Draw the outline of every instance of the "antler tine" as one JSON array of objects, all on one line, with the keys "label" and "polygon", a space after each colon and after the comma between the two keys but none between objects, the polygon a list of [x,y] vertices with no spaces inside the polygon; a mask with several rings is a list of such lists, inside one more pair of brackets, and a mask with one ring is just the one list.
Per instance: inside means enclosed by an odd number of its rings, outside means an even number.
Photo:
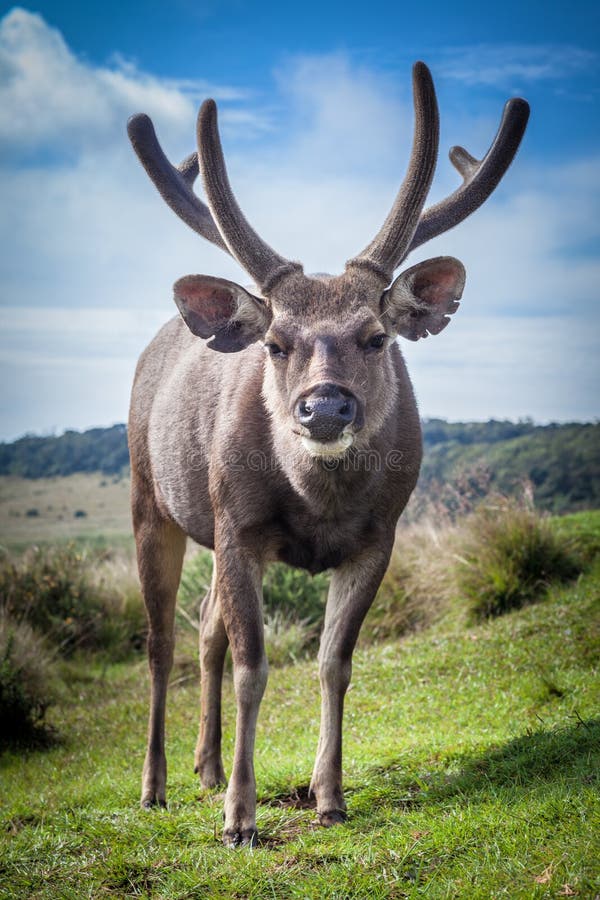
[{"label": "antler tine", "polygon": [[128,134],[133,147],[144,168],[165,201],[178,216],[196,232],[228,253],[230,252],[219,231],[208,208],[193,191],[192,187],[199,171],[197,153],[191,154],[176,168],[168,160],[159,144],[152,121],[146,114],[141,113],[130,117],[127,126]]},{"label": "antler tine", "polygon": [[347,266],[361,266],[369,268],[389,282],[395,269],[406,254],[430,187],[436,165],[439,139],[439,117],[434,85],[429,68],[422,62],[416,62],[413,68],[413,95],[415,115],[414,138],[409,166],[392,208],[381,229],[374,239],[359,255],[348,262]]},{"label": "antler tine", "polygon": [[528,122],[530,107],[524,99],[514,98],[506,102],[498,131],[485,157],[480,162],[459,145],[448,151],[451,162],[463,178],[463,184],[444,200],[427,209],[421,217],[406,255],[420,245],[457,225],[484,203],[494,190],[509,167],[517,152]]},{"label": "antler tine", "polygon": [[289,261],[278,254],[255,232],[244,216],[236,200],[230,185],[224,160],[217,122],[217,108],[214,100],[208,99],[202,105],[198,115],[197,132],[198,149],[205,191],[212,214],[232,254],[244,268],[263,292],[268,292],[282,278],[295,272],[302,272],[302,266],[298,263]]}]

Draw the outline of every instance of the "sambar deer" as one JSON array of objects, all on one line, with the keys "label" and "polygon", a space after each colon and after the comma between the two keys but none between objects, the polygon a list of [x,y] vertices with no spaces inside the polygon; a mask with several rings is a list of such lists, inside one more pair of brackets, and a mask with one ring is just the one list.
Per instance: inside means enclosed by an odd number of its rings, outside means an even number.
[{"label": "sambar deer", "polygon": [[[205,101],[198,114],[197,151],[175,169],[163,154],[149,118],[141,113],[129,119],[128,134],[144,167],[168,205],[199,234],[232,255],[255,282],[253,291],[214,276],[188,275],[175,282],[174,298],[181,315],[167,323],[142,355],[135,376],[129,422],[133,518],[141,583],[149,621],[150,713],[141,802],[144,807],[166,804],[165,705],[174,644],[174,611],[187,537],[214,551],[214,574],[200,613],[201,713],[194,767],[206,789],[226,782],[221,753],[221,686],[226,646],[231,645],[237,714],[233,766],[225,799],[224,844],[234,846],[256,843],[256,794],[253,758],[258,711],[268,677],[263,635],[262,576],[266,564],[277,559],[314,573],[332,570],[318,660],[322,699],[319,743],[311,783],[319,821],[329,827],[346,819],[342,782],[342,713],[357,635],[389,563],[397,521],[417,481],[422,453],[420,423],[415,400],[397,337],[413,340],[440,333],[458,307],[466,276],[460,261],[442,256],[411,267],[393,280],[394,272],[411,250],[459,223],[486,200],[510,165],[526,127],[530,107],[523,99],[508,100],[496,138],[481,162],[459,146],[449,153],[464,183],[446,199],[422,212],[437,160],[439,123],[435,92],[429,69],[419,61],[413,68],[415,131],[408,171],[379,234],[336,276],[305,276],[301,264],[284,259],[259,237],[244,217],[231,190],[222,154],[214,100]],[[200,168],[209,207],[191,189]]]}]

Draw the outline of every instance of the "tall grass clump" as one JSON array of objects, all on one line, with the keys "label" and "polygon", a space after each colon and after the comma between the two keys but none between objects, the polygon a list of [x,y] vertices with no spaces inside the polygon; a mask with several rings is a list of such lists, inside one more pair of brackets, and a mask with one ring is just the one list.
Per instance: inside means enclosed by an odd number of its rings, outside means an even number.
[{"label": "tall grass clump", "polygon": [[0,561],[0,607],[17,622],[24,622],[53,645],[62,657],[69,657],[78,651],[102,652],[112,661],[123,659],[133,650],[141,647],[146,629],[145,618],[139,593],[127,565],[118,566],[111,552],[77,548],[73,545],[61,545],[51,548],[32,547],[20,557],[12,558],[6,554]]},{"label": "tall grass clump", "polygon": [[0,746],[20,742],[38,741],[48,737],[49,732],[43,721],[46,711],[56,698],[58,681],[54,659],[45,642],[27,623],[15,621],[5,610],[0,610]]},{"label": "tall grass clump", "polygon": [[366,643],[382,640],[390,640],[427,627],[440,619],[450,609],[455,597],[455,584],[452,575],[458,536],[458,528],[446,522],[439,527],[428,518],[420,523],[399,527],[389,566],[372,607],[367,616],[361,632],[361,642]]},{"label": "tall grass clump", "polygon": [[547,520],[530,508],[505,500],[479,509],[467,522],[462,550],[454,571],[458,591],[467,600],[472,617],[477,620],[499,615],[534,602],[544,596],[552,582],[565,582],[577,576],[581,569],[577,555],[571,546],[558,536]]}]

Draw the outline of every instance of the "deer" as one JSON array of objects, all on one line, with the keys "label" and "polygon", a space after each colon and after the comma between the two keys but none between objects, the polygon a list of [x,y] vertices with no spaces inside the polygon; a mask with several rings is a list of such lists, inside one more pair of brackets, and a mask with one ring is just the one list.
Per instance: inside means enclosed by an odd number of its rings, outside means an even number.
[{"label": "deer", "polygon": [[[199,235],[232,256],[252,279],[252,288],[210,275],[184,275],[174,284],[174,300],[180,314],[164,326],[139,358],[133,385],[128,426],[133,524],[141,588],[147,613],[150,704],[146,754],[142,774],[141,807],[166,806],[165,706],[173,658],[176,597],[188,537],[213,552],[214,572],[199,615],[200,724],[193,766],[204,790],[225,786],[223,839],[225,847],[252,846],[257,842],[254,752],[258,713],[267,681],[261,582],[266,565],[275,560],[316,573],[331,570],[318,656],[321,697],[320,730],[310,789],[319,823],[329,828],[348,818],[342,783],[342,717],[357,636],[389,564],[398,520],[417,482],[423,452],[419,413],[399,342],[440,334],[458,308],[465,282],[465,267],[454,257],[438,256],[393,275],[412,250],[460,223],[486,201],[510,166],[525,131],[530,108],[524,99],[507,101],[498,131],[482,161],[456,146],[449,156],[463,183],[443,201],[424,209],[437,161],[439,136],[438,106],[431,73],[422,61],[413,66],[414,137],[407,171],[388,216],[372,241],[346,263],[343,275],[306,275],[301,264],[279,255],[249,224],[232,192],[222,150],[215,101],[207,99],[198,110],[196,151],[174,167],[163,153],[150,118],[141,112],[129,118],[128,134],[136,154],[167,205]],[[227,646],[232,655],[236,719],[232,771],[227,784],[221,750],[221,690]],[[207,204],[192,189],[200,171]]]}]

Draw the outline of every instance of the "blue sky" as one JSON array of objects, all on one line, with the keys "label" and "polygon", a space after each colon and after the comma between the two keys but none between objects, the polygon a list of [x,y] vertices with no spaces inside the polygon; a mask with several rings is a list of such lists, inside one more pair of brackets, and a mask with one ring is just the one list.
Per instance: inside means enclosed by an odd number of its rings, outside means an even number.
[{"label": "blue sky", "polygon": [[599,418],[598,372],[600,172],[599,129],[600,13],[593,3],[506,2],[486,9],[479,3],[382,4],[312,3],[290,6],[233,2],[107,3],[40,2],[25,8],[0,3],[0,207],[0,438],[124,421],[136,358],[157,328],[172,314],[171,285],[179,276],[195,270],[248,282],[235,263],[192,233],[164,206],[128,146],[124,128],[128,115],[141,109],[152,115],[164,147],[175,162],[193,150],[195,112],[206,95],[217,99],[232,182],[250,222],[284,255],[303,259],[307,271],[340,271],[345,260],[368,242],[385,217],[403,174],[412,136],[410,67],[420,57],[430,65],[437,87],[442,126],[440,160],[431,198],[433,202],[456,188],[459,179],[447,160],[447,148],[458,142],[480,156],[493,138],[505,99],[520,94],[532,103],[532,119],[518,158],[492,199],[467,222],[418,251],[410,262],[443,253],[457,255],[469,273],[463,303],[451,326],[440,337],[405,347],[422,414],[460,420],[530,416],[539,421]]}]

